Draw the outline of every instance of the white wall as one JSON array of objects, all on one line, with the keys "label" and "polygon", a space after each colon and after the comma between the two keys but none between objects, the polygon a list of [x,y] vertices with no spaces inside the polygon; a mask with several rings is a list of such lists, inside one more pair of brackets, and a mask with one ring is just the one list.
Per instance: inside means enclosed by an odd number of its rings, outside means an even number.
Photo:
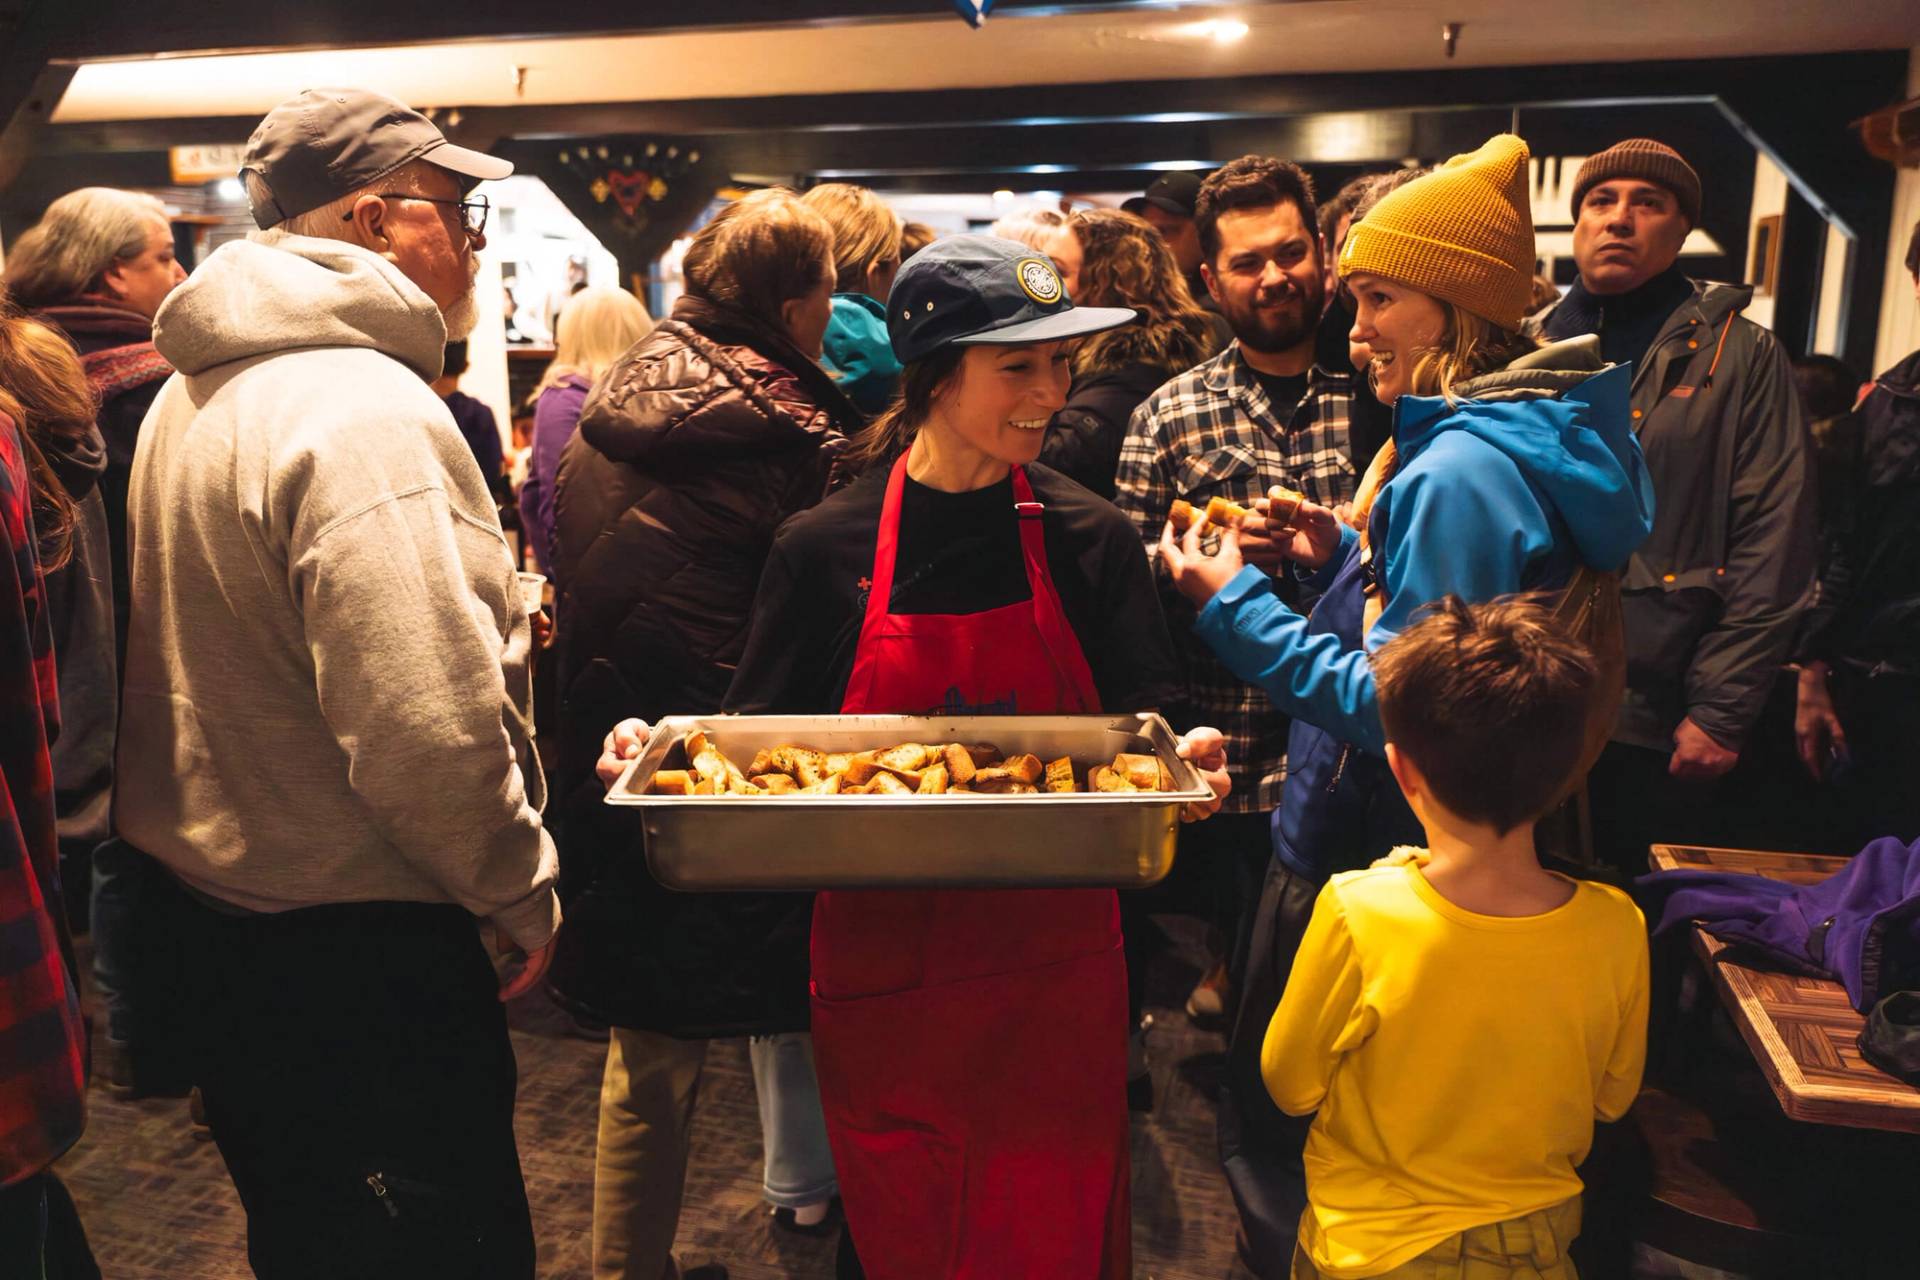
[{"label": "white wall", "polygon": [[[1763,152],[1758,152],[1756,158],[1753,204],[1750,215],[1746,270],[1741,279],[1753,279],[1755,232],[1761,220],[1774,215],[1782,215],[1782,222],[1777,235],[1785,236],[1784,215],[1787,203],[1788,185],[1786,174]],[[1756,296],[1743,314],[1748,319],[1770,329],[1774,323],[1776,300],[1773,296]]]},{"label": "white wall", "polygon": [[1816,334],[1812,352],[1817,354],[1837,355],[1840,324],[1846,298],[1846,259],[1855,243],[1830,222],[1827,229],[1823,261],[1822,277],[1817,298],[1817,315]]},{"label": "white wall", "polygon": [[476,282],[477,323],[468,340],[469,369],[460,379],[460,390],[488,405],[492,411],[501,434],[503,451],[510,452],[512,408],[508,380],[500,255],[484,250],[479,256],[479,271]]},{"label": "white wall", "polygon": [[[1920,301],[1916,301],[1913,280],[1904,267],[1904,256],[1916,222],[1920,220],[1920,168],[1909,167],[1898,170],[1876,350],[1873,370],[1860,372],[1876,375],[1920,347]],[[1907,91],[1910,96],[1920,96],[1920,44],[1911,51]]]}]

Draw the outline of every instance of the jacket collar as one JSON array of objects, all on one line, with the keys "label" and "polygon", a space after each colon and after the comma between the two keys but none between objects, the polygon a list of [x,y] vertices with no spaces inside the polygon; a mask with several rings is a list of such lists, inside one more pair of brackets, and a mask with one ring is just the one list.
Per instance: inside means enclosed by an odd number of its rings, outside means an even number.
[{"label": "jacket collar", "polygon": [[[1217,396],[1234,400],[1252,419],[1273,424],[1283,429],[1285,425],[1277,422],[1255,372],[1242,355],[1240,342],[1236,339],[1226,350],[1203,366],[1202,386]],[[1306,398],[1310,399],[1324,390],[1353,391],[1354,374],[1332,371],[1317,360],[1307,370]]]}]

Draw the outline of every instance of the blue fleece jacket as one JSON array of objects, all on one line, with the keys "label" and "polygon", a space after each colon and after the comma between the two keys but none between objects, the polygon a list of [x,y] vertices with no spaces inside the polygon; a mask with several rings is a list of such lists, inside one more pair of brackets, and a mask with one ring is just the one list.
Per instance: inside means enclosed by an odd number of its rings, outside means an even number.
[{"label": "blue fleece jacket", "polygon": [[[1516,591],[1563,586],[1580,562],[1602,571],[1618,571],[1652,528],[1653,490],[1629,416],[1630,366],[1615,366],[1593,374],[1556,396],[1462,401],[1450,405],[1440,397],[1402,397],[1396,405],[1394,434],[1400,457],[1397,472],[1377,498],[1368,524],[1388,602],[1377,624],[1362,637],[1341,635],[1342,628],[1310,634],[1309,621],[1282,603],[1267,575],[1252,566],[1242,571],[1200,612],[1195,630],[1237,676],[1264,689],[1282,710],[1340,740],[1381,756],[1385,746],[1369,654],[1403,630],[1421,607],[1450,593],[1477,603]],[[1360,553],[1351,531],[1316,585],[1329,590],[1342,578],[1358,591],[1358,574],[1342,573]]]},{"label": "blue fleece jacket", "polygon": [[832,296],[831,315],[824,339],[822,363],[856,407],[870,416],[879,413],[891,403],[902,373],[902,365],[894,356],[887,328],[884,304],[865,294],[838,293]]}]

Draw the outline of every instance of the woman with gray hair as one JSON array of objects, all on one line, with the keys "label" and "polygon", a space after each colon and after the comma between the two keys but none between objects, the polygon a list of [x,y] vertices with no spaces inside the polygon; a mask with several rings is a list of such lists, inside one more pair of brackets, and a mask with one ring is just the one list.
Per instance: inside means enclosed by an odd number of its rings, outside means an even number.
[{"label": "woman with gray hair", "polygon": [[100,482],[115,550],[113,581],[118,655],[124,663],[127,608],[126,537],[127,482],[139,425],[171,368],[152,346],[152,321],[163,300],[187,276],[174,255],[174,244],[165,206],[154,196],[103,187],[86,187],[52,202],[39,223],[22,235],[6,257],[5,284],[16,303],[63,331],[75,344],[100,403],[98,423],[106,448],[106,471]]},{"label": "woman with gray hair", "polygon": [[145,868],[138,854],[109,836],[118,674],[125,666],[130,589],[127,525],[128,484],[140,425],[171,368],[151,343],[153,316],[186,274],[177,261],[165,205],[151,195],[93,186],[64,195],[14,244],[6,260],[5,287],[35,318],[61,331],[76,349],[98,408],[94,428],[62,455],[69,486],[83,502],[82,571],[64,575],[91,598],[86,583],[110,582],[112,615],[103,618],[106,602],[73,616],[88,620],[60,638],[63,676],[78,674],[84,657],[88,677],[61,681],[62,712],[69,726],[55,752],[60,847],[74,883],[81,883],[90,860],[94,980],[106,1017],[106,1040],[99,1073],[116,1092],[185,1093],[188,1081],[142,1046],[129,986],[129,927],[141,897]]}]

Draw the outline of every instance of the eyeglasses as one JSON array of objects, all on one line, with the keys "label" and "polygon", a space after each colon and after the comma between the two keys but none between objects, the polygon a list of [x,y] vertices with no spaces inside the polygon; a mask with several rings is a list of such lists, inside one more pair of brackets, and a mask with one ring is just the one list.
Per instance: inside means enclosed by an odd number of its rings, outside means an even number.
[{"label": "eyeglasses", "polygon": [[[426,197],[405,193],[376,193],[376,197],[382,199],[404,199],[456,207],[459,211],[464,232],[470,237],[477,237],[483,234],[490,208],[489,200],[485,195],[475,196],[465,200]],[[351,212],[342,217],[342,222],[350,222],[353,216]]]}]

